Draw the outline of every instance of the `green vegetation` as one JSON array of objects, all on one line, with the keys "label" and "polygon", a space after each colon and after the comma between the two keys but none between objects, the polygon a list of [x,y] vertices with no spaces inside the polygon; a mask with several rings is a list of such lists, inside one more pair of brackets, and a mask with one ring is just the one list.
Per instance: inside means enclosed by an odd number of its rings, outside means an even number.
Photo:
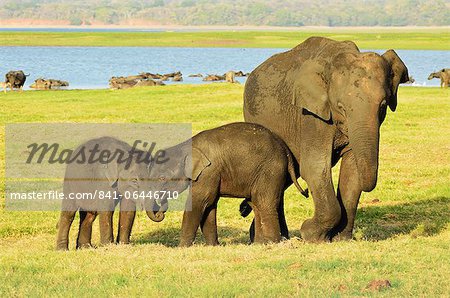
[{"label": "green vegetation", "polygon": [[415,26],[450,25],[450,13],[448,0],[392,0],[386,1],[372,0],[360,1],[356,0],[336,1],[317,0],[313,1],[303,0],[297,0],[269,1],[265,0],[237,1],[217,0],[213,1],[203,0],[154,0],[148,1],[126,0],[80,0],[76,1],[64,0],[28,0],[24,1],[10,0],[3,0],[0,9],[0,19],[23,19],[68,21],[75,17],[84,23],[119,24],[124,24],[148,22],[156,24],[201,25],[260,25],[283,26],[397,26],[413,25]]},{"label": "green vegetation", "polygon": [[[388,279],[393,287],[381,291],[379,295],[388,297],[409,296],[446,296],[450,291],[450,185],[449,151],[450,129],[450,89],[401,87],[399,91],[399,103],[396,113],[389,112],[381,132],[379,184],[375,190],[362,196],[356,224],[355,241],[329,244],[307,244],[298,239],[300,224],[313,213],[313,201],[302,198],[292,186],[286,193],[286,215],[293,239],[279,244],[263,246],[247,246],[249,219],[241,219],[237,210],[241,200],[226,198],[220,201],[218,212],[219,240],[225,245],[217,247],[204,247],[200,236],[196,246],[186,249],[176,248],[181,220],[181,212],[168,213],[162,223],[150,222],[142,212],[138,214],[131,246],[111,246],[79,251],[74,250],[77,228],[75,221],[71,234],[71,252],[57,252],[53,250],[58,212],[15,212],[4,210],[4,196],[0,200],[0,296],[125,296],[134,295],[157,296],[309,296],[313,295],[340,296],[372,295],[366,287],[371,280]],[[209,84],[192,86],[182,85],[112,91],[108,90],[34,91],[0,93],[0,176],[4,177],[4,127],[6,123],[29,122],[86,122],[99,123],[122,122],[193,122],[194,133],[229,122],[242,120],[242,85]],[[99,241],[98,224],[94,228],[94,243]],[[4,181],[0,181],[0,191],[4,192]]]},{"label": "green vegetation", "polygon": [[336,31],[332,30],[314,31],[280,32],[242,31],[232,32],[228,31],[218,32],[128,32],[66,32],[62,33],[50,32],[16,32],[0,31],[0,45],[15,46],[141,46],[160,47],[164,46],[191,47],[258,47],[291,48],[311,36],[318,35],[340,40],[352,40],[362,49],[416,49],[447,50],[450,42],[450,31],[443,29],[432,29],[411,31],[403,29],[379,29],[375,32],[373,29],[366,32],[351,30],[344,30]]}]

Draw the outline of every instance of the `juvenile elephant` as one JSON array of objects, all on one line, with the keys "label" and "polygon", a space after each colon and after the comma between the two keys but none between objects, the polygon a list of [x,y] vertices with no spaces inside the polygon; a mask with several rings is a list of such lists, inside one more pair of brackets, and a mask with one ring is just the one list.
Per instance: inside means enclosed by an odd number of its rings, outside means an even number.
[{"label": "juvenile elephant", "polygon": [[[73,156],[80,157],[68,164],[66,169],[63,190],[65,198],[62,202],[62,209],[58,225],[58,231],[56,249],[61,250],[68,250],[68,236],[71,225],[78,210],[80,214],[80,222],[76,248],[91,247],[92,225],[97,215],[99,215],[101,244],[113,243],[113,215],[116,204],[120,203],[119,229],[117,239],[118,243],[129,243],[132,228],[135,216],[136,202],[131,196],[123,198],[124,195],[151,189],[149,179],[149,167],[150,161],[145,158],[144,152],[137,150],[126,143],[111,137],[104,137],[91,140],[81,145],[74,151]],[[162,222],[167,205],[163,204],[159,207],[154,200],[144,200],[144,208],[149,218],[156,222]],[[87,152],[99,152],[96,156],[86,158]],[[85,156],[84,162],[78,162],[83,155]]]},{"label": "juvenile elephant", "polygon": [[445,88],[449,86],[450,82],[450,68],[446,68],[437,72],[431,73],[428,78],[428,80],[430,80],[434,78],[439,78],[441,81],[440,86],[442,87],[440,88]]},{"label": "juvenile elephant", "polygon": [[[208,245],[218,245],[216,218],[216,208],[220,196],[231,197],[248,198],[255,214],[255,242],[277,242],[281,239],[280,222],[285,224],[282,208],[284,191],[293,182],[302,193],[307,194],[297,182],[293,159],[291,153],[282,140],[260,125],[245,123],[233,123],[199,133],[190,140],[165,150],[168,161],[157,165],[152,165],[150,176],[162,181],[159,187],[161,190],[182,192],[192,183],[190,195],[192,206],[192,211],[187,207],[183,216],[180,246],[190,246],[194,241],[198,227],[200,226]],[[282,230],[287,230],[287,226],[282,226]]]},{"label": "juvenile elephant", "polygon": [[[377,181],[380,126],[385,119],[387,106],[394,112],[397,105],[397,93],[399,84],[408,81],[408,71],[405,65],[393,50],[389,50],[382,55],[371,52],[361,52],[352,41],[337,41],[320,37],[312,37],[288,51],[274,55],[257,67],[249,76],[245,86],[244,97],[244,121],[263,125],[283,139],[297,160],[301,169],[301,176],[306,180],[314,201],[314,216],[302,223],[301,234],[306,241],[316,242],[329,241],[333,239],[351,239],[358,202],[362,191],[369,192],[375,188]],[[341,159],[337,196],[333,185],[331,169]]]},{"label": "juvenile elephant", "polygon": [[5,76],[5,83],[9,83],[8,84],[12,91],[14,89],[20,89],[22,92],[23,85],[25,84],[26,78],[29,74],[26,75],[22,70],[18,70],[20,71],[9,71]]}]

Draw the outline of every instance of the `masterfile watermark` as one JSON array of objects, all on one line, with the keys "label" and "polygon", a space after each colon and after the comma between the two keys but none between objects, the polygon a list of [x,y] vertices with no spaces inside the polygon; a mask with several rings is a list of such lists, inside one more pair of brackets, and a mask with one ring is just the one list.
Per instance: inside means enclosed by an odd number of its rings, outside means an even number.
[{"label": "masterfile watermark", "polygon": [[6,169],[5,186],[6,209],[11,210],[64,210],[111,211],[118,207],[122,211],[132,211],[141,209],[157,211],[169,202],[168,210],[184,210],[190,206],[186,189],[190,187],[190,180],[173,175],[174,171],[166,171],[165,165],[171,158],[165,150],[180,143],[189,144],[192,133],[191,124],[63,124],[10,124],[6,126]]}]

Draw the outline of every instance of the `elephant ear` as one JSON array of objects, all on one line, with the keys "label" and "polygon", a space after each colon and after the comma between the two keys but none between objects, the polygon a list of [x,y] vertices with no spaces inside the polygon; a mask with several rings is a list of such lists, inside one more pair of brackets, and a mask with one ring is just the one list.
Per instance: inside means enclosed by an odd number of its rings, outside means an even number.
[{"label": "elephant ear", "polygon": [[295,78],[289,78],[294,82],[292,104],[296,106],[304,109],[324,120],[329,121],[331,117],[331,113],[330,104],[328,98],[328,87],[323,77],[324,67],[316,61],[312,60],[305,60],[302,64],[299,70],[295,72]]},{"label": "elephant ear", "polygon": [[389,99],[388,104],[392,112],[396,110],[397,102],[397,93],[399,84],[406,83],[409,79],[408,70],[406,66],[396,53],[394,50],[390,49],[381,56],[387,61],[391,68],[391,96]]},{"label": "elephant ear", "polygon": [[210,161],[202,151],[194,147],[192,147],[192,154],[186,156],[185,160],[184,171],[185,176],[192,180],[196,181],[200,175],[203,170],[210,165],[212,165]]}]

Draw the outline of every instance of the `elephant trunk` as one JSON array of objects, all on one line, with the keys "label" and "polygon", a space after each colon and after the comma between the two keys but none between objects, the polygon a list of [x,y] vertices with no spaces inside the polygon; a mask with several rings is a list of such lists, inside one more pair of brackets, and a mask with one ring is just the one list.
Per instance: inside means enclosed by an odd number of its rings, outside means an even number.
[{"label": "elephant trunk", "polygon": [[[161,222],[165,217],[165,211],[167,211],[168,207],[168,203],[166,199],[164,199],[161,205],[162,206],[159,206],[157,205],[155,200],[148,200],[152,202],[152,206],[149,207],[151,208],[145,208],[147,216],[153,221],[157,222]],[[155,211],[156,207],[157,206],[159,207],[157,211]]]},{"label": "elephant trunk", "polygon": [[[349,126],[349,142],[356,161],[356,165],[358,170],[360,186],[363,191],[368,192],[372,191],[375,187],[377,183],[378,165],[379,143],[379,126],[378,119],[370,122],[360,121],[359,124],[352,127],[352,125]],[[361,122],[366,123],[361,126]]]}]

